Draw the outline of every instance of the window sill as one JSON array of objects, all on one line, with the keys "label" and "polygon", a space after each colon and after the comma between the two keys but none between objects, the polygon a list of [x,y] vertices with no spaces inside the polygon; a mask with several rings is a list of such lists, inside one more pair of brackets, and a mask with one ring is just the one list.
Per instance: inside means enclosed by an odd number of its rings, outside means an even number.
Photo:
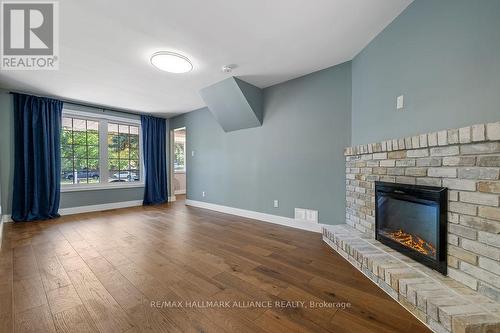
[{"label": "window sill", "polygon": [[83,191],[102,190],[106,190],[134,188],[140,188],[145,186],[146,185],[142,182],[138,183],[130,184],[108,185],[89,185],[73,186],[69,186],[61,185],[60,193],[61,192],[76,192]]},{"label": "window sill", "polygon": [[184,174],[187,172],[184,170],[182,171],[174,171],[174,174]]}]

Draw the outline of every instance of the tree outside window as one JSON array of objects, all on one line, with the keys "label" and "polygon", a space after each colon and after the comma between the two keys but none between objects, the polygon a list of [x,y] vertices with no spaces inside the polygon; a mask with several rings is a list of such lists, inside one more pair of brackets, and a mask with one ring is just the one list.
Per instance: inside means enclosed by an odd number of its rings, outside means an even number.
[{"label": "tree outside window", "polygon": [[99,163],[99,124],[97,121],[68,117],[63,117],[62,121],[61,142],[61,184],[84,184],[99,183],[100,176]]},{"label": "tree outside window", "polygon": [[139,139],[139,129],[137,126],[109,123],[108,126],[108,140],[109,182],[129,182],[140,181]]}]

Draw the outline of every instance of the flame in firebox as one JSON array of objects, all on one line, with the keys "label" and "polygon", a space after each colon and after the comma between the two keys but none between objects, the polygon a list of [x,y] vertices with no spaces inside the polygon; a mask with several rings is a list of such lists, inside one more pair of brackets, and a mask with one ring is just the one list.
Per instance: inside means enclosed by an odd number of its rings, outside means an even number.
[{"label": "flame in firebox", "polygon": [[418,236],[407,233],[400,229],[400,230],[387,233],[389,237],[398,242],[423,254],[431,256],[435,256],[436,251],[434,247],[429,243],[424,240]]}]

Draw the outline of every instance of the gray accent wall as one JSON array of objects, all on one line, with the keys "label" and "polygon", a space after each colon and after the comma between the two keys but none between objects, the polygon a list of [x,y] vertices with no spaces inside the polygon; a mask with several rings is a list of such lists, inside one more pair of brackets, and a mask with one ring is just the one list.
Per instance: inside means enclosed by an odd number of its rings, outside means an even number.
[{"label": "gray accent wall", "polygon": [[[345,211],[345,166],[343,148],[350,144],[351,76],[351,63],[346,63],[308,75],[264,89],[263,112],[263,126],[225,133],[207,107],[171,119],[170,129],[186,126],[187,156],[187,195],[189,199],[293,218],[295,207],[319,210],[320,223],[333,224],[343,223]],[[279,200],[279,208],[273,208],[274,199]],[[204,190],[207,196],[202,196]]]},{"label": "gray accent wall", "polygon": [[[450,128],[456,128],[477,123],[500,121],[500,1],[496,0],[416,0],[363,50],[352,62],[352,145],[363,144]],[[403,112],[396,111],[396,97],[404,93],[405,107]]]},{"label": "gray accent wall", "polygon": [[[11,215],[14,163],[14,130],[13,107],[13,96],[4,90],[0,90],[0,185],[0,196],[1,200],[2,214],[7,215]],[[134,188],[91,190],[67,192],[62,192],[61,197],[60,208],[67,208],[92,205],[139,200],[143,199],[144,187],[134,187]],[[114,111],[76,105],[65,103],[64,107],[67,108],[99,114],[103,113],[133,119],[139,119],[138,115],[131,114]]]}]

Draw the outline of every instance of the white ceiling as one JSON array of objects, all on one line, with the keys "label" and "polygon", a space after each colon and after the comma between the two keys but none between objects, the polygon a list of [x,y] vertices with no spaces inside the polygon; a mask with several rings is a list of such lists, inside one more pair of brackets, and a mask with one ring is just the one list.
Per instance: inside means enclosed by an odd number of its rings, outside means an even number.
[{"label": "white ceiling", "polygon": [[[410,0],[160,0],[64,0],[60,3],[60,69],[56,71],[1,71],[0,76],[0,87],[138,112],[153,113],[166,116],[189,111],[205,106],[197,92],[202,88],[233,75],[262,88],[266,87],[350,60],[413,1]],[[171,74],[159,71],[150,65],[149,56],[159,50],[176,51],[190,57],[195,69],[187,74]],[[222,73],[220,68],[228,64],[238,64],[232,74]]]}]

